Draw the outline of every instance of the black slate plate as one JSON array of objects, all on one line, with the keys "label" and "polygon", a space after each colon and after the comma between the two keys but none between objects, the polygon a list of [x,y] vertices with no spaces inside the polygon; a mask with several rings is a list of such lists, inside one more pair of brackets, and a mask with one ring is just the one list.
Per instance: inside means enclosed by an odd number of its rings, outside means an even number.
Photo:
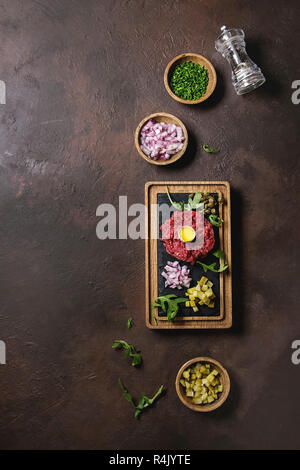
[{"label": "black slate plate", "polygon": [[[181,265],[187,265],[190,270],[190,277],[192,277],[191,287],[195,286],[197,281],[204,275],[214,284],[213,289],[216,296],[214,309],[206,306],[198,306],[199,311],[195,313],[191,307],[185,307],[184,303],[180,304],[178,316],[189,317],[215,317],[220,315],[220,273],[216,273],[209,271],[205,273],[202,267],[197,263],[193,266],[189,263],[178,260]],[[166,219],[163,220],[162,214],[158,209],[159,231],[159,238],[157,242],[157,254],[158,258],[157,262],[158,270],[158,296],[173,294],[177,295],[179,297],[185,297],[186,289],[172,289],[168,287],[165,287],[165,280],[161,274],[168,261],[175,261],[176,259],[167,253],[162,241],[160,239],[162,234],[160,228]],[[207,265],[219,260],[211,254],[219,248],[219,227],[214,227],[215,242],[215,246],[211,253],[206,258],[199,258],[199,261],[203,261]],[[176,211],[171,204],[166,193],[159,193],[157,196],[157,205],[166,204],[174,210],[172,211]],[[172,200],[178,202],[182,200],[187,200],[189,193],[171,193]],[[165,313],[160,309],[158,309],[158,315],[161,317],[166,317]],[[212,195],[217,199],[218,195],[216,194]],[[217,211],[218,213],[218,206],[216,206]]]}]

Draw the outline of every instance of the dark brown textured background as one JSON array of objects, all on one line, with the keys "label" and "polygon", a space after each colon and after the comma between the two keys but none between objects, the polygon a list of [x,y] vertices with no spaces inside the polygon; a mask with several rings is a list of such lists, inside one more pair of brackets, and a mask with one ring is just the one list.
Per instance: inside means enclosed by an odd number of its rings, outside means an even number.
[{"label": "dark brown textured background", "polygon": [[[0,338],[7,344],[7,365],[0,366],[0,447],[34,449],[184,449],[299,448],[300,407],[299,402],[300,368],[291,364],[291,342],[300,337],[299,320],[299,190],[299,106],[291,104],[291,83],[299,78],[299,1],[135,0],[63,0],[1,0],[0,5],[0,78],[7,83],[7,105],[0,105],[1,121],[0,132],[1,278]],[[155,332],[147,330],[144,323],[144,242],[127,240],[99,241],[96,236],[96,207],[103,202],[118,204],[118,195],[128,195],[129,204],[144,201],[144,182],[163,179],[184,180],[228,180],[232,186],[234,327],[228,331],[177,331]],[[173,383],[181,363],[197,355],[211,355],[227,367],[233,383],[229,401],[216,412],[206,415],[191,412],[178,401]],[[161,110],[175,114],[186,124],[192,144],[182,163],[169,168],[159,168],[146,164],[134,149],[133,132],[144,116]],[[180,105],[168,96],[163,85],[163,70],[170,59],[181,52],[198,52],[209,58],[217,69],[218,86],[211,100],[197,107]],[[235,95],[228,65],[213,47],[222,24],[245,28],[249,55],[260,65],[268,81],[262,88],[242,98]],[[152,396],[160,384],[167,386],[167,394],[136,423],[130,405],[123,399],[116,378],[120,377],[136,397],[143,391]],[[110,348],[115,338],[126,339],[142,349],[144,363],[139,371],[132,368],[122,354]],[[221,149],[218,155],[209,155],[200,150],[203,142]],[[128,332],[125,320],[133,315],[136,326]]]}]

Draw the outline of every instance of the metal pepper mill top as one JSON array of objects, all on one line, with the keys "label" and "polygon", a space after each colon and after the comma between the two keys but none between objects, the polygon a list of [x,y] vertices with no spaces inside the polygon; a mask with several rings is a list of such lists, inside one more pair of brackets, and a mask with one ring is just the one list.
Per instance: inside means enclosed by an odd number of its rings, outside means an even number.
[{"label": "metal pepper mill top", "polygon": [[228,29],[225,25],[220,28],[222,32],[215,42],[215,48],[230,63],[232,70],[232,82],[237,94],[240,95],[247,93],[261,86],[266,80],[260,69],[249,57],[245,48],[245,35],[243,29]]}]

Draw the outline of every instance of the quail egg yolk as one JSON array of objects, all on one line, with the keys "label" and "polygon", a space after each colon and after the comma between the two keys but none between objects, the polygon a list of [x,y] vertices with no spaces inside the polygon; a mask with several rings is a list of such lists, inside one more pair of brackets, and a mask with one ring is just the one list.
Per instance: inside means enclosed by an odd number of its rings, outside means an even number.
[{"label": "quail egg yolk", "polygon": [[194,239],[196,234],[194,229],[190,226],[183,226],[179,231],[179,237],[181,241],[186,242],[192,242]]}]

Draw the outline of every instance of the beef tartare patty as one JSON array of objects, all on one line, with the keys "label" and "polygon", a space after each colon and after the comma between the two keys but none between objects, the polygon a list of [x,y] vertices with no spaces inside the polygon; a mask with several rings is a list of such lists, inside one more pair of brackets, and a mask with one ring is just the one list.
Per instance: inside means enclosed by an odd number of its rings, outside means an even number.
[{"label": "beef tartare patty", "polygon": [[[210,222],[198,212],[194,211],[182,211],[184,212],[174,211],[170,219],[166,220],[161,226],[162,236],[161,240],[162,240],[168,254],[177,259],[188,262],[194,265],[198,257],[204,258],[213,249],[215,242],[214,231]],[[179,230],[186,225],[192,226],[196,233],[196,240],[192,243],[185,243],[180,240],[178,234]]]}]

